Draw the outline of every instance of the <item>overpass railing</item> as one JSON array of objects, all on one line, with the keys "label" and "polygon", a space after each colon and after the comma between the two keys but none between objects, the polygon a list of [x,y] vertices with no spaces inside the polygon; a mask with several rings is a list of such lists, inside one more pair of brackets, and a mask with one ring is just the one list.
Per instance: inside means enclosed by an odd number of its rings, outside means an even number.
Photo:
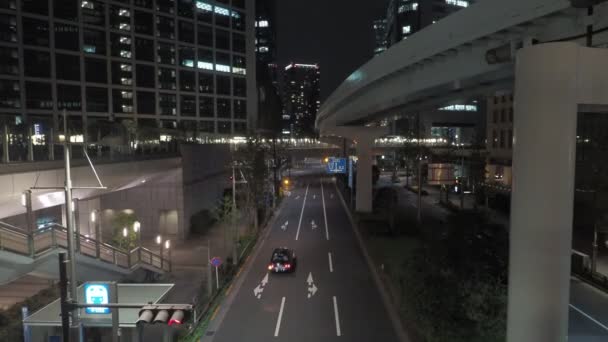
[{"label": "overpass railing", "polygon": [[[171,261],[167,258],[157,254],[144,247],[137,247],[129,251],[115,247],[84,235],[79,235],[75,248],[78,253],[128,270],[138,267],[144,267],[157,272],[171,272]],[[0,222],[0,251],[7,251],[36,259],[45,253],[58,248],[67,249],[67,243],[68,233],[65,227],[54,224],[38,230],[32,234],[28,233],[17,227]]]}]

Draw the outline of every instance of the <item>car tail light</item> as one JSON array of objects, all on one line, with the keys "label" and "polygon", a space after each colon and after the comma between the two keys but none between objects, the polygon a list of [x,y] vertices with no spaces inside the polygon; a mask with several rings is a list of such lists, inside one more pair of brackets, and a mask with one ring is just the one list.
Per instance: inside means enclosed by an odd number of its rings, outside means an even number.
[{"label": "car tail light", "polygon": [[273,265],[271,264],[268,266],[268,270],[272,270],[273,269]]},{"label": "car tail light", "polygon": [[288,269],[292,268],[291,267],[291,265],[289,264],[285,264],[285,268]]}]

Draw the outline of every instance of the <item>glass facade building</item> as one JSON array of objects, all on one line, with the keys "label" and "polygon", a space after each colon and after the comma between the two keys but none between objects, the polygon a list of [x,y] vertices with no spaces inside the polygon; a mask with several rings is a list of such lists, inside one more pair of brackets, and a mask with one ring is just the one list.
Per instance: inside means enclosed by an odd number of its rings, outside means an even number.
[{"label": "glass facade building", "polygon": [[320,107],[320,69],[318,65],[314,64],[298,64],[292,63],[285,67],[283,78],[283,102],[282,133],[283,137],[292,138],[316,138],[315,125],[316,116]]},{"label": "glass facade building", "polygon": [[457,11],[467,7],[475,1],[471,0],[390,0],[387,11],[386,24],[386,40],[389,47],[405,39],[412,34],[428,26]]},{"label": "glass facade building", "polygon": [[144,146],[179,140],[194,141],[219,136],[246,135],[257,108],[255,90],[255,58],[253,0],[6,0],[0,6],[0,128],[3,162],[54,159],[60,151],[63,137],[63,110],[67,112],[68,127],[72,142],[84,144],[101,152],[110,149],[123,148],[135,150]]}]

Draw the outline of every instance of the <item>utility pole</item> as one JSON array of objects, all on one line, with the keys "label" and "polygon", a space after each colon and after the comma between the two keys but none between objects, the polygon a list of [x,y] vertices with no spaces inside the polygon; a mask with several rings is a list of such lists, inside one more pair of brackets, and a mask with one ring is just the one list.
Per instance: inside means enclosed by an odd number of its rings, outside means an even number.
[{"label": "utility pole", "polygon": [[421,145],[420,118],[420,114],[418,111],[416,118],[417,137],[418,151],[418,190],[418,199],[417,220],[420,224],[422,220],[421,215],[421,208],[422,204],[421,197],[421,190],[422,182],[421,178],[422,172],[422,160]]},{"label": "utility pole", "polygon": [[[65,210],[67,234],[67,249],[68,255],[65,261],[65,254],[60,260],[60,273],[63,272],[65,276],[63,282],[66,286],[65,293],[62,292],[62,296],[65,297],[65,302],[70,305],[78,303],[76,261],[75,253],[76,243],[75,238],[81,239],[79,235],[77,238],[74,224],[72,190],[74,189],[103,190],[107,189],[102,183],[85,148],[83,148],[83,152],[99,185],[97,186],[73,187],[71,176],[71,153],[70,138],[67,121],[68,119],[66,110],[64,108],[63,113],[64,139],[63,146],[64,146],[65,178],[63,187],[52,186],[32,187],[31,190],[63,190],[65,194]],[[72,329],[69,329],[73,337],[71,341],[82,340],[82,334],[80,334],[80,326],[78,312],[72,305],[69,309],[61,308],[72,314]],[[69,287],[65,284],[69,282]],[[62,320],[67,319],[62,316]],[[64,334],[64,342],[66,337]]]},{"label": "utility pole", "polygon": [[[64,140],[65,183],[64,184],[65,200],[66,222],[68,235],[67,242],[68,257],[69,263],[68,263],[69,289],[66,300],[75,302],[78,300],[77,293],[76,257],[75,256],[75,232],[73,210],[72,189],[71,168],[70,163],[71,159],[70,136],[68,129],[67,119],[67,113],[65,108],[63,112]],[[78,327],[78,311],[72,311],[72,328]]]},{"label": "utility pole", "polygon": [[207,292],[210,299],[213,292],[212,279],[212,273],[211,266],[212,268],[211,262],[210,241],[208,238],[207,245],[207,273]]},{"label": "utility pole", "polygon": [[[239,235],[238,230],[236,219],[236,209],[237,211],[236,202],[236,182],[235,161],[233,156],[232,167],[232,210],[231,215],[234,232],[233,258],[233,265],[238,265],[238,250],[237,252]],[[236,151],[236,145],[235,148]]]}]

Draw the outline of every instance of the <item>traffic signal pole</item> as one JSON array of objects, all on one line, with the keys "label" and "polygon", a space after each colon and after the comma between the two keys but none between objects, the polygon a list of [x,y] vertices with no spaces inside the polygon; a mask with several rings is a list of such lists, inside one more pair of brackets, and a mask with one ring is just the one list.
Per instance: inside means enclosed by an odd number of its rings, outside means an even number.
[{"label": "traffic signal pole", "polygon": [[68,302],[68,286],[67,267],[66,252],[59,252],[59,265],[60,287],[60,299],[61,303],[60,308],[61,315],[62,329],[63,342],[70,342],[69,336],[70,334],[70,311],[67,304]]}]

